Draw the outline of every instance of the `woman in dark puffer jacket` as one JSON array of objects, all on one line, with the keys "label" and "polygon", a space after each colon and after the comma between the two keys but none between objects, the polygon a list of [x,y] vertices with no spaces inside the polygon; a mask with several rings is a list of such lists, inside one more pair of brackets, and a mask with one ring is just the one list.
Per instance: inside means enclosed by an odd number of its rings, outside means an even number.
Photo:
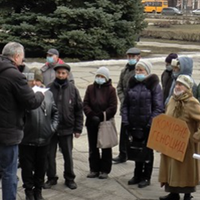
[{"label": "woman in dark puffer jacket", "polygon": [[[164,111],[163,104],[163,96],[160,84],[159,83],[159,79],[157,75],[151,73],[152,64],[145,60],[140,60],[136,65],[136,69],[135,76],[132,77],[129,82],[129,87],[126,94],[124,103],[122,109],[122,121],[126,128],[127,132],[129,136],[129,141],[131,140],[128,145],[128,158],[135,161],[135,166],[134,175],[132,179],[128,181],[128,185],[138,184],[139,189],[150,185],[151,174],[152,174],[154,156],[153,155],[153,150],[146,147],[147,142],[150,129],[153,117],[154,117],[160,114]],[[137,149],[140,147],[145,150],[139,155],[137,150],[132,153],[131,147],[133,149]]]}]

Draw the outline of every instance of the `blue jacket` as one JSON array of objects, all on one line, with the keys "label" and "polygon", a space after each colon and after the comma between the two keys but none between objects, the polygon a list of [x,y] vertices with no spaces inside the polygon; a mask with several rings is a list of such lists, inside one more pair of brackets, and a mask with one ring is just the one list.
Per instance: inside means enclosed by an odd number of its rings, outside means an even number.
[{"label": "blue jacket", "polygon": [[149,75],[144,81],[140,82],[135,79],[133,76],[130,80],[129,85],[122,108],[122,122],[124,125],[128,125],[132,128],[143,128],[141,129],[149,128],[151,125],[153,117],[154,117],[162,113],[163,113],[164,109],[163,102],[163,95],[160,84],[159,83],[159,79],[157,75],[153,74],[154,75]]}]

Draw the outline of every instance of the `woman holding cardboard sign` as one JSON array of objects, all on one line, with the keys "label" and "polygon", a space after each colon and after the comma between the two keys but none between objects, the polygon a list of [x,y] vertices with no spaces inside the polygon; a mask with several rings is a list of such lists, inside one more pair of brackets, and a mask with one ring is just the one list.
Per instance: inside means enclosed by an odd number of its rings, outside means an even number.
[{"label": "woman holding cardboard sign", "polygon": [[126,128],[128,135],[129,140],[128,141],[127,148],[128,160],[135,160],[135,167],[134,174],[133,178],[128,181],[128,185],[133,185],[137,183],[139,188],[143,188],[150,185],[150,181],[153,167],[153,161],[154,159],[153,150],[146,147],[147,142],[151,124],[153,118],[163,112],[163,94],[159,83],[159,79],[157,75],[151,73],[152,64],[146,60],[140,60],[136,65],[135,71],[135,75],[130,79],[129,83],[129,87],[127,91],[122,109],[122,122]]},{"label": "woman holding cardboard sign", "polygon": [[170,193],[166,196],[160,198],[160,200],[179,200],[180,198],[179,192],[184,194],[184,200],[189,200],[192,198],[191,193],[195,191],[195,186],[198,185],[199,180],[198,165],[198,161],[192,157],[194,153],[198,153],[198,143],[200,140],[200,104],[196,98],[194,98],[192,93],[193,81],[191,77],[187,75],[180,75],[177,79],[173,94],[166,108],[166,115],[168,115],[182,120],[186,122],[190,131],[190,136],[188,144],[183,162],[178,161],[163,154],[161,154],[160,168],[159,177],[159,181],[161,184],[161,186],[165,186],[165,191]]}]

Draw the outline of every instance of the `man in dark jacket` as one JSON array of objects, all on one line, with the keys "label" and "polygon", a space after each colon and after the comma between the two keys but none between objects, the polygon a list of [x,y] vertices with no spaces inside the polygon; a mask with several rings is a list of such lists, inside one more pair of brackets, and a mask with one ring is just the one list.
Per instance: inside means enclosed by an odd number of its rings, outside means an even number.
[{"label": "man in dark jacket", "polygon": [[[48,145],[52,136],[56,131],[58,124],[58,111],[53,98],[53,94],[49,91],[45,91],[45,98],[40,107],[36,109],[32,110],[27,110],[25,114],[25,119],[24,136],[22,141],[19,146],[21,171],[23,183],[23,187],[25,188],[26,200],[43,200],[42,193],[42,187],[44,183],[44,179],[46,170],[46,162],[48,149]],[[36,86],[38,82],[42,82],[42,76],[40,70],[36,68],[32,68],[30,71],[30,76],[28,72],[26,77],[30,77],[33,73],[33,80],[29,80],[28,82],[31,87]]]},{"label": "man in dark jacket", "polygon": [[[128,87],[129,80],[135,75],[135,66],[138,61],[139,61],[140,57],[140,50],[136,48],[129,48],[126,53],[128,61],[128,62],[124,69],[122,69],[117,87],[117,93],[121,104],[120,113],[121,111],[121,110],[125,96],[126,91]],[[122,123],[121,124],[120,136],[119,147],[119,154],[117,157],[113,158],[113,160],[116,164],[126,162],[127,158],[126,145],[126,137],[125,130]]]},{"label": "man in dark jacket", "polygon": [[56,156],[57,144],[58,142],[60,147],[64,158],[64,173],[65,185],[71,189],[76,189],[77,187],[76,183],[74,182],[75,176],[73,168],[72,150],[73,148],[73,133],[76,138],[78,138],[82,132],[83,124],[83,107],[81,98],[77,89],[68,79],[69,74],[70,70],[70,66],[66,64],[57,64],[54,68],[56,74],[56,78],[53,83],[48,86],[53,94],[55,102],[58,108],[59,114],[59,123],[57,133],[52,137],[48,154],[48,164],[47,175],[48,179],[44,186],[45,189],[51,188],[52,185],[56,185],[58,177],[56,175]]},{"label": "man in dark jacket", "polygon": [[22,60],[24,59],[24,48],[21,44],[14,42],[10,42],[5,45],[2,51],[2,55],[0,57],[0,167],[3,171],[2,178],[2,190],[3,200],[15,200],[17,191],[17,178],[16,174],[17,170],[18,146],[22,139],[23,135],[23,129],[24,121],[23,123],[24,111],[26,109],[35,109],[40,106],[45,96],[40,92],[34,93],[32,89],[28,86],[26,78],[23,74],[19,71],[18,66],[22,64]]}]

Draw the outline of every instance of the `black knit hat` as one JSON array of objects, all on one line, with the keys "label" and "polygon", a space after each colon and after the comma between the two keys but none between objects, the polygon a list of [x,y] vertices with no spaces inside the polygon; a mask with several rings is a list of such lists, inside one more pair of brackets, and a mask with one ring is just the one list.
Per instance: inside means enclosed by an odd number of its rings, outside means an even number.
[{"label": "black knit hat", "polygon": [[171,64],[172,59],[174,59],[178,58],[178,55],[175,53],[171,53],[166,57],[165,61],[166,63],[170,63]]}]

